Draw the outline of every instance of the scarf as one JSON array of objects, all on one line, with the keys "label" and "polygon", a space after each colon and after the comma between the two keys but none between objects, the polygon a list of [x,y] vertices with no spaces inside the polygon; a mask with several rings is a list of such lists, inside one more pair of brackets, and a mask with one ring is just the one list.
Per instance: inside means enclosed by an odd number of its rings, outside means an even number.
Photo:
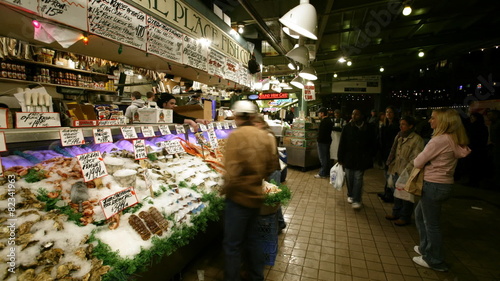
[{"label": "scarf", "polygon": [[399,131],[395,140],[391,148],[391,150],[387,160],[386,163],[388,166],[393,161],[396,155],[397,145],[398,147],[398,142],[399,138],[407,138],[414,130],[414,128],[413,128],[411,129],[410,129],[405,132]]}]

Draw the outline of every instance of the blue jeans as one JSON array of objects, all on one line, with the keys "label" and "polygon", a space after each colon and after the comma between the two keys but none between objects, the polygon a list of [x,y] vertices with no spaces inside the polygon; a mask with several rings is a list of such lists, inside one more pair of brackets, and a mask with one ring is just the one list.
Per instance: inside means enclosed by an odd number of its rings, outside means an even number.
[{"label": "blue jeans", "polygon": [[420,238],[419,250],[422,255],[424,260],[433,268],[446,268],[444,260],[442,236],[440,228],[440,219],[442,203],[450,197],[452,186],[452,184],[443,184],[424,181],[422,196],[415,210],[415,220]]},{"label": "blue jeans", "polygon": [[318,174],[323,177],[329,177],[330,173],[330,143],[319,143],[318,141],[317,146],[318,155],[321,166],[320,170]]},{"label": "blue jeans", "polygon": [[259,214],[259,208],[248,208],[238,204],[226,198],[225,209],[224,236],[223,245],[225,256],[225,266],[224,281],[237,281],[241,280],[240,275],[241,264],[243,255],[247,253],[247,259],[245,259],[248,265],[250,280],[255,281],[260,281],[264,280],[264,274],[265,258],[262,246],[258,242],[259,236],[257,219]]},{"label": "blue jeans", "polygon": [[363,182],[364,170],[354,170],[345,168],[346,177],[347,191],[347,196],[353,198],[353,202],[360,203],[362,202],[362,196]]},{"label": "blue jeans", "polygon": [[[394,197],[394,205],[392,210],[392,214],[393,216],[405,221],[406,222],[411,222],[411,218],[413,211],[414,203],[411,202],[406,200],[401,199]],[[394,184],[398,179],[400,175],[395,174],[394,176],[393,174],[393,180]]]}]

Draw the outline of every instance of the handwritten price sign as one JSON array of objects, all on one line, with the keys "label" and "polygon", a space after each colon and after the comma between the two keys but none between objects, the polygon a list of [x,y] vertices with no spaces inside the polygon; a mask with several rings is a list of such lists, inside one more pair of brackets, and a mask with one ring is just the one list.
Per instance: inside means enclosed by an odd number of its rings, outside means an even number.
[{"label": "handwritten price sign", "polygon": [[208,137],[211,148],[218,148],[218,142],[214,129],[210,129],[209,131],[208,129]]},{"label": "handwritten price sign", "polygon": [[132,187],[128,187],[130,188],[125,189],[100,200],[100,204],[106,218],[107,219],[127,208],[133,206],[138,203],[138,199],[135,191]]},{"label": "handwritten price sign", "polygon": [[98,144],[105,143],[112,143],[113,141],[110,128],[96,128],[98,129],[93,129],[94,143]]},{"label": "handwritten price sign", "polygon": [[169,141],[165,141],[160,143],[160,145],[161,147],[166,149],[167,153],[172,154],[182,153],[186,151],[184,149],[181,145],[179,141],[180,140],[173,140]]},{"label": "handwritten price sign", "polygon": [[90,153],[81,154],[76,156],[80,164],[84,179],[85,182],[108,175],[105,165],[100,152],[98,151],[88,152]]},{"label": "handwritten price sign", "polygon": [[147,157],[147,152],[146,148],[145,141],[144,139],[136,139],[138,140],[133,140],[134,151],[135,155],[135,159],[138,160],[146,159]]},{"label": "handwritten price sign", "polygon": [[164,135],[168,135],[172,134],[168,126],[169,125],[160,125],[158,126],[161,134]]},{"label": "handwritten price sign", "polygon": [[124,139],[136,139],[138,138],[137,133],[134,127],[132,126],[125,126],[120,128]]},{"label": "handwritten price sign", "polygon": [[141,126],[141,130],[143,135],[143,137],[155,137],[155,133],[153,127],[154,126]]},{"label": "handwritten price sign", "polygon": [[80,145],[85,144],[85,142],[82,129],[81,129],[75,128],[77,129],[62,129],[60,130],[60,134],[61,142],[62,146],[69,146]]},{"label": "handwritten price sign", "polygon": [[175,129],[178,135],[179,134],[184,134],[185,132],[184,126],[182,125],[175,125]]}]

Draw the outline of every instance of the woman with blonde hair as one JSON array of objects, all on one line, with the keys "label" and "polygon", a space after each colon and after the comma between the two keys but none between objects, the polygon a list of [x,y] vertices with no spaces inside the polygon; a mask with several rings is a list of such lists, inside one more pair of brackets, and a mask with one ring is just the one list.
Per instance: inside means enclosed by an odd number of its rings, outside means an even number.
[{"label": "woman with blonde hair", "polygon": [[467,147],[468,141],[465,129],[459,116],[458,112],[452,109],[438,109],[433,111],[429,123],[434,131],[431,139],[424,149],[414,160],[414,167],[423,169],[424,177],[422,196],[415,210],[415,220],[420,238],[420,244],[414,247],[414,251],[421,255],[413,258],[414,262],[421,266],[439,271],[447,271],[448,269],[444,261],[442,237],[440,229],[440,219],[442,203],[450,197],[451,192],[454,181],[453,174],[459,158],[467,157],[471,150]]}]

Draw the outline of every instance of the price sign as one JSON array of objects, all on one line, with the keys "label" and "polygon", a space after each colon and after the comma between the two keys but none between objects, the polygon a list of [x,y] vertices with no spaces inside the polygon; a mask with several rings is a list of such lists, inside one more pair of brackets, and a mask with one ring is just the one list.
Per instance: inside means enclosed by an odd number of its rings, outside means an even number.
[{"label": "price sign", "polygon": [[209,123],[207,126],[207,129],[210,130],[212,129],[213,131],[214,127],[213,123]]},{"label": "price sign", "polygon": [[52,127],[61,127],[60,118],[60,114],[56,112],[57,113],[45,112],[16,112],[16,128],[29,128]]},{"label": "price sign", "polygon": [[105,165],[100,152],[98,151],[93,151],[88,153],[82,154],[76,156],[80,164],[84,179],[85,182],[108,175]]},{"label": "price sign", "polygon": [[168,135],[172,134],[170,130],[168,125],[160,125],[158,126],[161,134],[164,135]]},{"label": "price sign", "polygon": [[136,132],[135,127],[131,126],[125,126],[120,128],[124,139],[137,139],[138,137]]},{"label": "price sign", "polygon": [[1,156],[0,159],[0,176],[4,177],[3,176],[3,165],[2,167]]},{"label": "price sign", "polygon": [[111,130],[110,128],[96,128],[98,129],[93,129],[94,143],[98,144],[103,143],[112,143],[113,141]]},{"label": "price sign", "polygon": [[167,153],[172,154],[182,153],[186,151],[184,149],[181,145],[179,141],[180,140],[172,140],[170,141],[165,141],[160,143],[161,147],[166,149]]},{"label": "price sign", "polygon": [[226,128],[226,130],[230,129],[229,124],[228,122],[224,122],[223,126],[225,130]]},{"label": "price sign", "polygon": [[59,131],[60,133],[61,142],[62,146],[69,146],[80,145],[85,144],[85,142],[82,129],[76,128],[70,128],[66,129],[62,129]]},{"label": "price sign", "polygon": [[202,132],[207,131],[207,126],[203,124],[199,124],[199,127]]},{"label": "price sign", "polygon": [[139,202],[135,191],[133,187],[128,188],[123,190],[104,198],[99,201],[101,207],[106,218],[107,219],[127,208],[135,205]]},{"label": "price sign", "polygon": [[4,132],[0,132],[0,152],[2,152],[7,151],[6,144],[5,136]]},{"label": "price sign", "polygon": [[182,125],[177,125],[179,124],[175,125],[175,129],[177,133],[178,134],[182,134],[180,133],[184,134],[185,132],[184,126]]},{"label": "price sign", "polygon": [[212,129],[210,130],[208,130],[208,138],[211,148],[218,148],[218,142],[217,137],[214,130]]},{"label": "price sign", "polygon": [[154,137],[156,136],[154,131],[153,126],[141,126],[141,130],[143,135],[143,137]]},{"label": "price sign", "polygon": [[133,144],[135,156],[135,159],[138,160],[146,159],[147,157],[147,152],[146,148],[145,141],[144,139],[136,139],[138,140],[133,140]]},{"label": "price sign", "polygon": [[216,127],[218,130],[222,130],[222,123],[218,122],[216,123]]},{"label": "price sign", "polygon": [[231,124],[232,128],[235,129],[237,128],[237,126],[235,122],[233,121]]}]

